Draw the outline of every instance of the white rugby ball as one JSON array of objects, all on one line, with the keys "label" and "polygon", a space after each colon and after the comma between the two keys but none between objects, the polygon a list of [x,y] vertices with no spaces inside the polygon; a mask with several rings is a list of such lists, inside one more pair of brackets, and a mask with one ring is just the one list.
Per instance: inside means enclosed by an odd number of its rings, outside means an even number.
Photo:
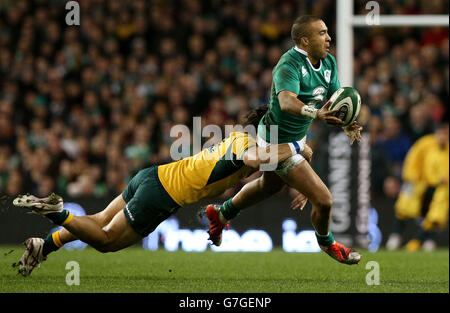
[{"label": "white rugby ball", "polygon": [[331,104],[328,110],[332,110],[339,109],[335,116],[340,119],[345,123],[341,126],[345,126],[349,125],[355,121],[359,114],[361,106],[361,98],[358,92],[355,88],[351,87],[342,87],[335,92],[330,98]]}]

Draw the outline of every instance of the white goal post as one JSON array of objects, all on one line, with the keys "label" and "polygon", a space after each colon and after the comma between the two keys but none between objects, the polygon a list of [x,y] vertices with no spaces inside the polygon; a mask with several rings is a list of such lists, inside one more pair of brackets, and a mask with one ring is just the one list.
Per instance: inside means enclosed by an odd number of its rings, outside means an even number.
[{"label": "white goal post", "polygon": [[[337,62],[339,73],[339,78],[342,86],[353,86],[354,79],[353,74],[353,55],[354,51],[353,36],[353,29],[356,27],[400,27],[405,26],[426,27],[449,26],[449,15],[379,15],[378,24],[367,23],[367,15],[354,15],[354,0],[336,0],[337,4],[337,29],[336,33],[337,41]],[[369,8],[368,14],[371,13]],[[381,0],[379,5],[382,5]],[[379,3],[376,1],[369,1],[374,2]]]},{"label": "white goal post", "polygon": [[[379,15],[379,7],[383,1],[370,1],[366,3],[367,15],[354,15],[354,0],[337,0],[337,29],[336,33],[337,41],[337,51],[336,56],[340,82],[342,86],[354,86],[354,80],[354,58],[354,27],[396,27],[407,26],[422,27],[449,26],[449,15]],[[334,201],[333,208],[332,229],[337,230],[342,229],[341,233],[335,232],[341,242],[349,245],[356,244],[363,247],[367,247],[371,251],[376,251],[381,241],[381,231],[373,224],[375,219],[369,219],[372,209],[370,193],[371,157],[369,138],[368,133],[363,132],[361,142],[357,145],[358,149],[358,173],[353,186],[357,186],[357,199],[353,199],[356,204],[356,212],[350,213],[349,208],[345,209],[345,205],[339,205],[339,197],[343,198],[341,192],[333,192],[332,180],[330,187]],[[333,178],[336,174],[332,172],[333,164],[346,164],[350,169],[352,161],[348,156],[340,155],[337,158],[329,155],[329,177]],[[347,138],[339,132],[330,134],[329,145],[336,141],[343,136],[342,144],[336,145],[343,147]],[[356,234],[351,236],[349,220],[356,227]],[[370,243],[368,239],[369,232],[372,238]],[[347,189],[347,194],[351,193]]]}]

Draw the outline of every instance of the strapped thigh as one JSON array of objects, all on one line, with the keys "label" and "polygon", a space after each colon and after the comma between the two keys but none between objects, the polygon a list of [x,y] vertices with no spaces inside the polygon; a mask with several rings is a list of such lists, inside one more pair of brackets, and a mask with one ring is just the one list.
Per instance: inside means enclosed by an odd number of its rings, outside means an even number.
[{"label": "strapped thigh", "polygon": [[[300,154],[295,154],[284,161],[279,163],[275,171],[276,174],[286,182],[287,177],[292,170],[305,160],[305,158]],[[267,142],[259,136],[257,136],[257,142],[258,146],[262,147],[266,147],[271,145],[273,145]],[[306,137],[307,136],[303,137],[301,141],[304,143],[306,142]]]}]

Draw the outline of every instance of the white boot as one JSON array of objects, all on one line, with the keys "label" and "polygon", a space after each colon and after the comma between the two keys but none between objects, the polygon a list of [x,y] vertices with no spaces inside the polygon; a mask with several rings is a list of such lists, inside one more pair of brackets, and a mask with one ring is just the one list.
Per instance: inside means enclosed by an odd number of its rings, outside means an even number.
[{"label": "white boot", "polygon": [[428,252],[434,251],[436,248],[436,242],[430,239],[429,239],[425,241],[424,241],[422,245],[422,250]]},{"label": "white boot", "polygon": [[399,249],[401,245],[402,239],[401,235],[397,233],[392,233],[389,238],[386,244],[386,246],[387,250],[392,251]]}]

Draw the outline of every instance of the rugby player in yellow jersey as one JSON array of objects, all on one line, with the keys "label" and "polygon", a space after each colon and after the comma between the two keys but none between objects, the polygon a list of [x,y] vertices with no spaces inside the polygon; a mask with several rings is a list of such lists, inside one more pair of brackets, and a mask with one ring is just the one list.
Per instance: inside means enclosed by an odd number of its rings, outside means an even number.
[{"label": "rugby player in yellow jersey", "polygon": [[[53,194],[46,198],[40,198],[30,195],[20,195],[12,202],[16,206],[23,207],[48,218],[55,224],[64,228],[49,235],[46,239],[38,238],[30,238],[25,241],[26,250],[17,265],[21,274],[25,276],[30,275],[34,268],[44,260],[50,252],[57,250],[66,243],[78,239],[82,240],[101,252],[113,252],[123,249],[140,241],[149,234],[163,221],[176,212],[179,208],[202,199],[218,196],[244,178],[257,171],[261,164],[277,163],[303,151],[303,143],[293,142],[265,148],[257,147],[254,137],[245,132],[235,132],[218,144],[204,150],[193,156],[174,162],[141,170],[129,183],[123,192],[118,196],[102,211],[94,215],[76,216],[64,209],[63,200],[60,196]],[[265,110],[253,110],[247,117],[248,125],[256,125]]]}]

